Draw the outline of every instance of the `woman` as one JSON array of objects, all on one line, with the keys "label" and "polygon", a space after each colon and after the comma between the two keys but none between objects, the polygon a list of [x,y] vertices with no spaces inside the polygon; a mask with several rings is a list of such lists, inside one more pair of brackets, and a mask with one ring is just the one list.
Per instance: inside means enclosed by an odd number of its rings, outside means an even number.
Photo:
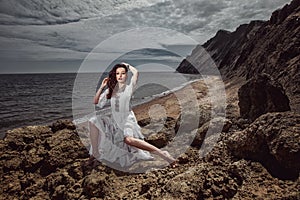
[{"label": "woman", "polygon": [[[157,154],[169,163],[171,167],[175,167],[176,161],[167,151],[163,151],[146,142],[140,130],[141,129],[137,122],[136,118],[130,106],[130,100],[136,86],[138,78],[138,72],[136,68],[126,63],[122,63],[114,66],[112,70],[109,73],[109,77],[104,79],[94,98],[94,104],[98,104],[101,108],[105,105],[107,100],[110,99],[111,113],[110,115],[93,116],[89,121],[89,125],[91,144],[90,157],[86,164],[91,164],[95,159],[108,161],[110,163],[117,163],[122,167],[130,166],[138,160],[151,160],[154,158],[149,154],[152,153]],[[126,83],[129,69],[132,73],[132,77],[128,86]],[[103,93],[103,91],[106,86],[108,87]]]}]

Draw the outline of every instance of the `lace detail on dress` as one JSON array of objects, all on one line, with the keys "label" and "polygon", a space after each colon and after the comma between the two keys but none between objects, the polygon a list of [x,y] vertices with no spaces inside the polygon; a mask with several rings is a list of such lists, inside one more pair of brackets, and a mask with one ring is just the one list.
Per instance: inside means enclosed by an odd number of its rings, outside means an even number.
[{"label": "lace detail on dress", "polygon": [[115,99],[115,110],[116,112],[120,112],[120,107],[119,109],[120,105],[119,100],[119,96],[116,96]]}]

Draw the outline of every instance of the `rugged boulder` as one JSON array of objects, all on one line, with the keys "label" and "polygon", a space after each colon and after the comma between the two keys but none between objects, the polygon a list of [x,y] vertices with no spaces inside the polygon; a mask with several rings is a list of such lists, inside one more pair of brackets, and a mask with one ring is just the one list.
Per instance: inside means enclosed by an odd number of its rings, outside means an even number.
[{"label": "rugged boulder", "polygon": [[290,110],[289,101],[288,97],[286,96],[284,91],[281,85],[266,74],[258,75],[250,80],[238,90],[239,100],[240,116],[249,120],[253,121],[259,116],[268,112],[281,112]]},{"label": "rugged boulder", "polygon": [[242,131],[238,131],[232,134],[227,141],[227,145],[233,155],[239,158],[249,159],[261,162],[269,171],[272,174],[277,177],[286,179],[289,178],[294,179],[299,176],[300,168],[300,162],[299,164],[300,156],[300,115],[292,112],[283,112],[281,113],[270,113],[263,115],[255,120],[249,127]]}]

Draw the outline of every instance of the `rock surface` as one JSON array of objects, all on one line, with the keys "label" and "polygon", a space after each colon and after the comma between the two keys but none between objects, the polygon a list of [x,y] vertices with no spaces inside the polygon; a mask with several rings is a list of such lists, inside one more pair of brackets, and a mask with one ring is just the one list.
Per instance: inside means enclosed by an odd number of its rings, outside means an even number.
[{"label": "rock surface", "polygon": [[300,170],[300,128],[300,115],[292,112],[283,112],[281,113],[268,113],[258,118],[248,127],[242,131],[237,131],[230,136],[227,143],[229,148],[234,156],[241,158],[256,160],[262,163],[270,172],[274,176],[282,178],[290,178],[295,179],[299,176]]},{"label": "rock surface", "polygon": [[[180,165],[176,168],[164,168],[156,170],[150,170],[145,173],[131,174],[116,170],[97,162],[90,166],[85,166],[81,164],[89,157],[88,152],[81,141],[70,121],[58,121],[49,126],[33,126],[10,130],[5,139],[0,141],[0,149],[2,153],[0,157],[0,182],[2,186],[0,190],[0,199],[120,199],[124,198],[131,199],[251,199],[299,199],[299,193],[299,145],[300,115],[290,112],[269,113],[260,117],[244,129],[235,130],[236,122],[227,120],[218,140],[214,140],[214,148],[205,157],[201,157],[202,150],[201,145],[208,144],[212,140],[207,140],[206,133],[209,123],[204,124],[194,131],[196,136],[192,145],[178,159]],[[176,123],[174,119],[167,123],[174,128]],[[220,120],[215,119],[212,127],[217,126]],[[54,124],[57,128],[55,132],[52,131]],[[145,165],[137,167],[148,167]]]},{"label": "rock surface", "polygon": [[239,89],[238,93],[239,97],[239,101],[240,113],[241,117],[253,121],[258,117],[263,114],[270,112],[281,112],[290,110],[289,101],[288,97],[286,96],[282,86],[266,74],[262,74],[252,78],[245,84]]},{"label": "rock surface", "polygon": [[[176,70],[183,73],[197,73],[202,69],[196,69],[191,63],[204,62],[199,55],[203,54],[203,48],[208,52],[218,67],[223,79],[230,80],[238,76],[248,80],[257,75],[263,73],[269,74],[273,79],[278,81],[283,87],[290,101],[291,111],[300,112],[300,60],[300,0],[293,0],[290,4],[279,10],[275,11],[269,21],[254,21],[248,24],[242,25],[232,32],[222,30],[217,33],[215,37],[194,49],[191,55],[184,60]],[[195,65],[196,67],[203,65]]]}]

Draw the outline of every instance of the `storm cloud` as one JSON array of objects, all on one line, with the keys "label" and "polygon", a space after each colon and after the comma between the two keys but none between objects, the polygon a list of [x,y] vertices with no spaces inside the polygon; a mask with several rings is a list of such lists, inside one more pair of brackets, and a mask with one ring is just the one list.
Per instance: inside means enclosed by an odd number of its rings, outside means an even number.
[{"label": "storm cloud", "polygon": [[[272,12],[277,9],[290,2],[286,0],[268,0],[264,1],[242,0],[217,0],[213,1],[201,0],[118,0],[111,1],[101,0],[55,0],[51,1],[41,0],[2,0],[0,3],[0,59],[7,62],[12,61],[68,61],[81,60],[99,43],[109,37],[121,32],[140,27],[160,27],[175,30],[191,37],[200,43],[203,43],[212,37],[220,29],[224,29],[232,31],[241,24],[248,23],[252,20],[268,20]],[[1,68],[5,68],[2,63]]]}]

